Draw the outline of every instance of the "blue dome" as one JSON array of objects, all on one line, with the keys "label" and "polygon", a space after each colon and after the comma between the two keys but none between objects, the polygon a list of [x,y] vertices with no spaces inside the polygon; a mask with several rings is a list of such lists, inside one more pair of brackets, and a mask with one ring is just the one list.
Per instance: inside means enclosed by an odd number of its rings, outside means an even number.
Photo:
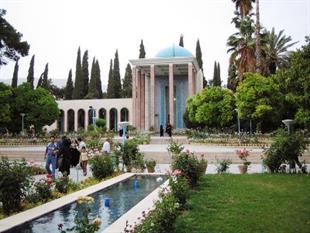
[{"label": "blue dome", "polygon": [[163,49],[157,53],[155,57],[159,58],[163,58],[180,57],[193,57],[192,53],[186,49],[180,46],[177,46],[173,45],[173,46]]}]

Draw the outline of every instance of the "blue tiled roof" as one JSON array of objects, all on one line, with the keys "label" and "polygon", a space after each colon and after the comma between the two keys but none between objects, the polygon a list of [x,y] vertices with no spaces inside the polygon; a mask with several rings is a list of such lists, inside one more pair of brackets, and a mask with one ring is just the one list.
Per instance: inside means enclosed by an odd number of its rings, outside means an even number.
[{"label": "blue tiled roof", "polygon": [[192,53],[186,49],[180,46],[177,46],[173,45],[173,46],[163,49],[157,53],[155,57],[160,58],[180,57],[193,57]]}]

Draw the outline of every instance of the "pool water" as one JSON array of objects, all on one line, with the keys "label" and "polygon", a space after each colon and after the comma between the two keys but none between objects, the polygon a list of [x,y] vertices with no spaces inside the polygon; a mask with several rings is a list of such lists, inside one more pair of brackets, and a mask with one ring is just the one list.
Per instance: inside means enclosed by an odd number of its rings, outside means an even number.
[{"label": "pool water", "polygon": [[[149,194],[163,183],[168,178],[164,176],[146,175],[142,176],[132,177],[113,185],[106,189],[97,192],[90,195],[94,198],[94,203],[90,204],[91,212],[89,216],[92,219],[98,217],[102,220],[99,232],[103,231],[105,229]],[[24,233],[55,233],[59,232],[58,228],[58,224],[64,224],[63,230],[74,226],[74,217],[78,214],[80,206],[75,202],[74,202],[32,221],[21,225],[10,230],[6,233],[17,233],[15,232]],[[107,197],[110,201],[110,206],[106,208],[105,203]],[[162,177],[164,179],[157,180],[158,177]]]}]

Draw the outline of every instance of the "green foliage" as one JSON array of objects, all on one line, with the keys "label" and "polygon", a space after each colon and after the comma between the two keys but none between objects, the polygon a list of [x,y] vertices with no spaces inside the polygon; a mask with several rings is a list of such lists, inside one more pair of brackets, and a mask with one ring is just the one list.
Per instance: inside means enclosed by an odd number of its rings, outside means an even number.
[{"label": "green foliage", "polygon": [[100,73],[100,69],[98,60],[94,60],[96,59],[94,57],[92,64],[91,73],[91,77],[89,85],[88,93],[86,97],[84,98],[91,99],[95,99],[102,98],[102,91]]},{"label": "green foliage", "polygon": [[108,77],[107,95],[107,98],[114,98],[114,94],[115,84],[113,77],[113,63],[111,58],[110,63],[110,67]]},{"label": "green foliage", "polygon": [[64,96],[66,100],[71,100],[72,98],[74,87],[73,88],[72,73],[72,69],[70,69],[68,76],[68,77],[65,89],[65,94]]},{"label": "green foliage", "polygon": [[21,57],[19,56],[23,56],[23,57],[28,55],[29,48],[29,44],[25,41],[21,41],[22,37],[22,34],[15,29],[4,17],[6,13],[6,10],[2,9],[0,9],[0,29],[1,33],[0,38],[0,66],[5,64],[6,66],[7,62],[6,58],[16,61]]},{"label": "green foliage", "polygon": [[183,176],[178,176],[175,178],[170,178],[169,181],[169,185],[171,189],[171,194],[175,197],[177,201],[183,208],[186,203],[188,196],[189,198],[189,193],[190,187],[187,178]]},{"label": "green foliage", "polygon": [[145,160],[145,164],[147,168],[148,172],[153,173],[151,172],[155,172],[156,161],[153,159],[148,159],[150,160]]},{"label": "green foliage", "polygon": [[83,99],[84,96],[83,95],[84,88],[83,85],[84,84],[82,68],[81,63],[81,54],[80,47],[78,48],[76,64],[75,77],[75,83],[73,92],[72,97],[72,99]]},{"label": "green foliage", "polygon": [[219,86],[220,88],[221,84],[220,69],[220,64],[215,61],[214,64],[214,71],[212,83],[213,86]]},{"label": "green foliage", "polygon": [[273,78],[268,77],[268,78],[262,76],[258,74],[247,73],[245,76],[245,80],[238,86],[237,91],[237,98],[236,103],[239,113],[240,119],[251,119],[254,123],[258,124],[258,128],[263,132],[268,130],[272,130],[279,126],[281,119],[281,114],[283,99],[283,97],[280,92],[279,87],[276,83]]},{"label": "green foliage", "polygon": [[184,176],[188,179],[189,183],[192,187],[197,185],[199,179],[201,178],[202,174],[202,166],[200,161],[196,158],[194,154],[188,151],[184,152],[182,152],[173,156],[173,160],[171,166],[173,171],[176,170],[180,170]]},{"label": "green foliage", "polygon": [[49,86],[48,73],[48,62],[45,67],[45,69],[43,73],[41,75],[38,81],[37,88],[41,87],[47,90],[49,90]]},{"label": "green foliage", "polygon": [[83,83],[83,94],[82,94],[84,98],[88,93],[89,79],[88,62],[88,53],[87,49],[84,53],[82,60],[82,67]]},{"label": "green foliage", "polygon": [[112,59],[110,63],[109,78],[108,83],[107,94],[108,98],[120,98],[121,96],[122,91],[121,88],[121,81],[120,77],[119,64],[118,51],[116,50],[114,59],[113,68],[112,70]]},{"label": "green foliage", "polygon": [[96,126],[102,128],[106,127],[106,120],[101,118],[97,118],[96,121]]},{"label": "green foliage", "polygon": [[306,148],[306,141],[302,134],[298,132],[293,133],[289,134],[283,130],[279,130],[274,140],[269,149],[265,152],[264,164],[269,167],[270,171],[273,173],[279,171],[279,168],[282,163],[297,163],[301,167],[298,157],[302,156],[303,153]]},{"label": "green foliage", "polygon": [[[203,65],[202,54],[200,45],[199,38],[196,43],[196,57],[199,68],[203,71]],[[205,76],[203,76],[203,88],[207,86],[207,82]]]},{"label": "green foliage", "polygon": [[141,40],[139,52],[139,58],[145,58],[146,53],[145,50],[143,42],[143,40]]},{"label": "green foliage", "polygon": [[35,183],[34,186],[35,191],[30,199],[35,203],[40,201],[44,201],[45,203],[48,199],[52,198],[52,192],[51,187],[50,180],[46,179],[41,179],[41,180]]},{"label": "green foliage", "polygon": [[111,158],[108,156],[94,156],[89,162],[91,171],[92,171],[93,176],[97,179],[103,179],[113,174],[113,166]]},{"label": "green foliage", "polygon": [[235,115],[234,111],[235,107],[235,100],[232,92],[227,89],[223,89],[219,87],[206,87],[199,93],[189,99],[187,109],[189,116],[190,121],[195,122],[202,123],[209,127],[223,127],[232,125]]},{"label": "green foliage", "polygon": [[31,179],[31,175],[30,170],[26,165],[26,160],[18,161],[9,161],[7,158],[1,157],[0,162],[0,202],[2,202],[2,209],[5,214],[9,214],[13,212],[21,209],[21,200],[26,197],[26,192],[30,186]]},{"label": "green foliage", "polygon": [[63,193],[67,193],[69,189],[69,177],[66,175],[63,176],[55,180],[55,188],[58,192]]},{"label": "green foliage", "polygon": [[12,113],[11,102],[13,93],[11,88],[7,85],[3,83],[0,83],[0,127],[6,128],[8,123],[11,121]]},{"label": "green foliage", "polygon": [[216,167],[217,173],[224,173],[228,170],[230,165],[231,165],[232,161],[229,159],[225,159],[221,160],[217,160],[217,164],[218,163]]},{"label": "green foliage", "polygon": [[12,88],[16,88],[18,83],[18,69],[19,71],[18,59],[15,64],[14,69],[12,80],[11,86]]},{"label": "green foliage", "polygon": [[33,55],[31,59],[29,69],[28,69],[27,84],[28,82],[33,90],[34,87],[34,67],[35,55]]},{"label": "green foliage", "polygon": [[[179,205],[176,199],[173,195],[169,195],[163,196],[161,201],[156,202],[155,206],[155,210],[151,212],[149,216],[145,220],[143,223],[135,227],[134,232],[137,233],[161,233],[174,232],[174,223],[179,211]],[[125,229],[128,227],[127,225]]]},{"label": "green foliage", "polygon": [[125,75],[123,81],[123,93],[122,97],[125,98],[131,98],[132,96],[132,70],[130,64],[128,63],[125,71]]},{"label": "green foliage", "polygon": [[28,83],[24,83],[13,90],[13,94],[14,98],[11,105],[12,111],[11,121],[8,125],[9,129],[14,132],[19,132],[21,129],[21,118],[17,117],[20,113],[25,113],[25,129],[27,129],[30,125],[34,125],[36,131],[39,132],[41,131],[43,126],[52,124],[59,116],[59,111],[58,106],[53,96],[46,90],[42,88],[38,88],[33,91]]},{"label": "green foliage", "polygon": [[181,153],[184,148],[184,146],[180,143],[179,143],[175,140],[171,139],[171,140],[169,144],[167,149],[168,151],[169,152],[173,155],[177,155]]}]

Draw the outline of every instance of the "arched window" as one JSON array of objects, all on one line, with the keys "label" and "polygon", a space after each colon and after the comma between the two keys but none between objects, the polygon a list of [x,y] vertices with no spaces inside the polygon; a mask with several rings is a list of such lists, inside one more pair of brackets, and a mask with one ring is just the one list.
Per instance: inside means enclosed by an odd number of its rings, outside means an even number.
[{"label": "arched window", "polygon": [[74,131],[75,122],[74,121],[74,114],[75,114],[74,110],[70,109],[70,111],[69,109],[67,113],[67,117],[68,131],[70,132]]},{"label": "arched window", "polygon": [[110,115],[110,122],[109,127],[110,125],[110,130],[112,130],[117,131],[118,129],[118,123],[117,110],[114,108],[112,108],[109,113]]},{"label": "arched window", "polygon": [[120,113],[121,115],[121,121],[129,121],[129,112],[127,108],[122,108]]},{"label": "arched window", "polygon": [[79,109],[78,112],[78,130],[83,129],[84,131],[85,127],[85,111],[83,109]]},{"label": "arched window", "polygon": [[64,111],[62,110],[60,110],[59,119],[58,117],[57,124],[57,128],[59,131],[59,132],[63,133],[64,131]]}]

